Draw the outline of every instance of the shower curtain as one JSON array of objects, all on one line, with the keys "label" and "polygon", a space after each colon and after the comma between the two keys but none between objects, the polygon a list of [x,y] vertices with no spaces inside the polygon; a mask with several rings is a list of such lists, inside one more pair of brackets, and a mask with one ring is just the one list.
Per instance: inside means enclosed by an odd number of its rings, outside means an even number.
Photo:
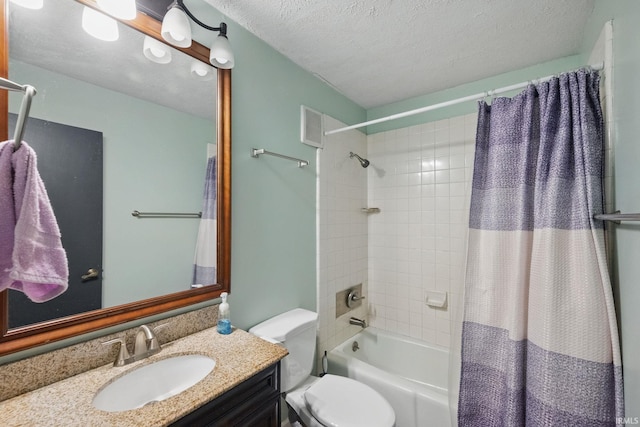
[{"label": "shower curtain", "polygon": [[208,158],[206,171],[202,213],[197,238],[194,264],[192,284],[197,285],[215,284],[217,280],[217,180],[217,163],[215,154],[216,150],[216,144],[208,144]]},{"label": "shower curtain", "polygon": [[513,98],[497,98],[490,105],[480,102],[471,206],[462,345],[458,424],[465,427],[482,426],[615,426],[617,417],[623,417],[622,371],[614,304],[605,258],[603,222],[593,219],[593,214],[602,213],[603,121],[599,98],[599,74],[581,69],[530,87]]}]

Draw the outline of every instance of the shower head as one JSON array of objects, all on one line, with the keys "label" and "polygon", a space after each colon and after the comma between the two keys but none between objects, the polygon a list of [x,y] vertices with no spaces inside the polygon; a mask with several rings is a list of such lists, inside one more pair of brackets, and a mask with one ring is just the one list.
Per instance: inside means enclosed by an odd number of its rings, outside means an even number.
[{"label": "shower head", "polygon": [[356,154],[352,152],[350,152],[350,158],[356,157],[360,163],[363,168],[367,168],[369,166],[370,162],[366,159],[363,158]]}]

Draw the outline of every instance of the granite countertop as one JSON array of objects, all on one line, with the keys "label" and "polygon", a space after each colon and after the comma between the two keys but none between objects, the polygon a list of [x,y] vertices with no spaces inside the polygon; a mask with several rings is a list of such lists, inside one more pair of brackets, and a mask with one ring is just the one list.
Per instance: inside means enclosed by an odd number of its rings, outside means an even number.
[{"label": "granite countertop", "polygon": [[[163,345],[161,353],[123,367],[103,366],[13,398],[0,403],[0,426],[93,426],[166,426],[203,405],[280,360],[288,354],[286,349],[256,337],[242,330],[236,329],[229,335],[219,335],[214,327]],[[106,412],[92,407],[93,396],[101,387],[125,372],[152,362],[180,354],[202,354],[214,359],[216,364],[212,372],[199,383],[179,394],[160,402],[155,402],[138,409],[121,412]]]}]

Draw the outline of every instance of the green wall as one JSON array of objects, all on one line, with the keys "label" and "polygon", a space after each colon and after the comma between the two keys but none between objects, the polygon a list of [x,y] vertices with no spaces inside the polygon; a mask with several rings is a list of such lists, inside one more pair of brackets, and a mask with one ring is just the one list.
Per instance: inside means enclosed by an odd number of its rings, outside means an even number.
[{"label": "green wall", "polygon": [[[248,328],[269,317],[296,307],[316,310],[316,149],[300,143],[300,104],[305,105],[346,122],[359,122],[366,119],[365,110],[327,86],[227,18],[229,38],[234,50],[236,63],[232,75],[233,124],[232,130],[232,267],[230,304],[233,323],[242,328]],[[250,148],[259,148],[310,161],[310,166],[300,169],[295,162],[263,155],[258,159],[250,157]],[[210,17],[207,22],[216,22],[215,17]]]}]

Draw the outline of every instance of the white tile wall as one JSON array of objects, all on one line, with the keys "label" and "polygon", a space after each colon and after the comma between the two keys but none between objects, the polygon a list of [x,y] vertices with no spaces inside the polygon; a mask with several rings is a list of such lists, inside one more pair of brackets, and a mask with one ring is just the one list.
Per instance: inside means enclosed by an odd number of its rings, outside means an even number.
[{"label": "white tile wall", "polygon": [[[450,314],[452,309],[461,307],[466,249],[466,241],[477,115],[472,114],[368,136],[368,155],[371,162],[368,173],[368,202],[370,207],[380,207],[381,213],[369,215],[369,260],[368,267],[370,324],[376,327],[449,347],[451,333]],[[427,291],[444,291],[449,293],[448,306],[443,309],[431,308],[425,304]]]},{"label": "white tile wall", "polygon": [[[360,328],[349,324],[348,320],[351,315],[360,318],[366,318],[366,304],[336,319],[335,312],[335,294],[359,283],[363,283],[363,294],[367,295],[367,252],[368,240],[367,217],[359,210],[367,206],[367,169],[362,168],[357,160],[349,158],[349,152],[353,151],[367,159],[367,149],[366,136],[359,131],[353,130],[333,135],[328,137],[324,148],[317,151],[318,175],[317,181],[318,207],[317,211],[318,237],[318,266],[317,307],[319,315],[318,343],[317,347],[319,356],[357,333]],[[345,125],[325,115],[325,129],[331,130]]]},{"label": "white tile wall", "polygon": [[[472,114],[367,136],[356,130],[333,135],[327,139],[324,149],[318,151],[318,311],[319,315],[318,356],[357,333],[360,328],[348,324],[349,316],[366,317],[371,325],[445,346],[450,346],[452,309],[461,307],[469,205],[477,115]],[[361,308],[335,319],[335,293],[362,282],[368,302]],[[426,293],[433,290],[449,292],[448,307],[436,310],[426,305]],[[348,158],[351,150],[372,161],[368,169],[363,169],[356,160]],[[326,116],[325,129],[341,127],[343,123]],[[363,207],[378,207],[382,212],[367,215],[359,211]]]}]

